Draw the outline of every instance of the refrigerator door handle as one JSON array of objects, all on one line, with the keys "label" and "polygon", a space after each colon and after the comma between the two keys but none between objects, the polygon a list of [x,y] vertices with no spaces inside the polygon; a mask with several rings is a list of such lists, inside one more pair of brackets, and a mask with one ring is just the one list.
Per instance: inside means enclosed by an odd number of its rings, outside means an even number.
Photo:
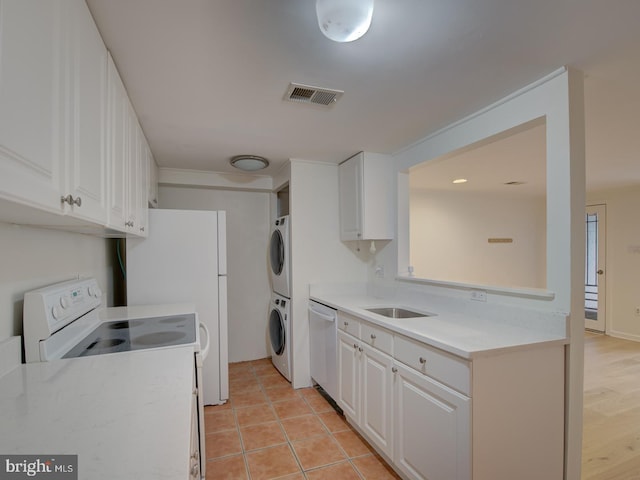
[{"label": "refrigerator door handle", "polygon": [[210,348],[210,334],[208,329],[204,323],[200,322],[199,323],[199,328],[205,333],[206,339],[206,344],[203,349],[201,344],[202,351],[201,349],[201,355],[203,360],[207,358]]}]

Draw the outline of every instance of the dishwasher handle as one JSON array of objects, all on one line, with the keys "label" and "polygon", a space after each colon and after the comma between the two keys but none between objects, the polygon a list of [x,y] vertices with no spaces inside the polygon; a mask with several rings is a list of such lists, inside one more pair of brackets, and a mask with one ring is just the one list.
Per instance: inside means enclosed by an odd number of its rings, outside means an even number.
[{"label": "dishwasher handle", "polygon": [[319,317],[324,320],[331,322],[333,322],[337,319],[335,315],[328,315],[320,312],[316,310],[310,305],[308,307],[309,314],[310,313]]}]

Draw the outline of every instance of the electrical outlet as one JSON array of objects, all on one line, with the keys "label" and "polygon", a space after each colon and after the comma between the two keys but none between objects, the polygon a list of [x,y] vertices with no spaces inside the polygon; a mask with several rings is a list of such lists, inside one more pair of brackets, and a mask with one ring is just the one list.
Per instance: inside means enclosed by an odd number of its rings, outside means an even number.
[{"label": "electrical outlet", "polygon": [[487,300],[487,296],[486,291],[482,290],[471,290],[471,300],[479,301],[482,302],[486,302]]}]

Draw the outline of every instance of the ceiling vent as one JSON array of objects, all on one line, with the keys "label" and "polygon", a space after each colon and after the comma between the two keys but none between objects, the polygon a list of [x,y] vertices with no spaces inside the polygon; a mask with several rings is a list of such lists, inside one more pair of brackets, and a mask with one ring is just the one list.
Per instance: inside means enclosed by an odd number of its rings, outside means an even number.
[{"label": "ceiling vent", "polygon": [[332,106],[343,95],[344,91],[322,88],[294,83],[290,83],[284,98],[289,101],[300,103],[314,104],[324,106]]}]

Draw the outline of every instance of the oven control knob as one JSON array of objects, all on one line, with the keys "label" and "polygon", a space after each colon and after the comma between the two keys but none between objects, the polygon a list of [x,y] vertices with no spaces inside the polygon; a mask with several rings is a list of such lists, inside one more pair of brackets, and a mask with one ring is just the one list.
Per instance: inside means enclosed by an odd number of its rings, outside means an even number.
[{"label": "oven control knob", "polygon": [[61,297],[60,298],[60,306],[64,309],[66,309],[70,307],[71,305],[71,298],[69,295],[65,295]]},{"label": "oven control knob", "polygon": [[98,298],[102,296],[102,293],[99,287],[95,286],[91,286],[88,288],[88,292],[89,296],[96,298]]},{"label": "oven control knob", "polygon": [[62,307],[58,305],[54,305],[52,308],[52,314],[53,318],[57,320],[58,319],[63,315],[63,311]]}]

